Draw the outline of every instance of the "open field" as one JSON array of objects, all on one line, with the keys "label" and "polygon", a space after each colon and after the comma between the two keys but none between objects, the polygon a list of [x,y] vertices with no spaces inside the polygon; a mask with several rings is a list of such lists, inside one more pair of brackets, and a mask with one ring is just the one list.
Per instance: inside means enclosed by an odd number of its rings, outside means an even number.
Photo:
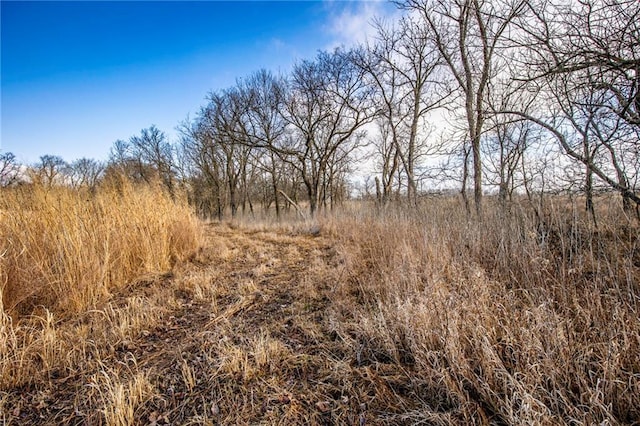
[{"label": "open field", "polygon": [[[96,295],[73,304],[57,293],[31,291],[31,303],[15,303],[15,290],[8,292],[17,276],[8,274],[10,248],[4,248],[1,266],[3,297],[0,356],[0,420],[6,424],[87,424],[91,425],[162,424],[635,424],[640,423],[640,242],[637,222],[622,220],[614,210],[601,212],[598,229],[567,203],[548,204],[542,225],[519,208],[508,214],[492,208],[481,223],[467,217],[456,199],[428,200],[419,213],[390,209],[383,215],[363,206],[315,221],[192,223],[181,222],[179,235],[193,235],[168,252],[168,263],[143,263],[133,276],[108,285]],[[147,206],[146,213],[155,217],[168,210],[163,225],[189,215],[169,200]],[[162,225],[136,237],[135,247],[161,242]],[[65,228],[53,249],[74,236]],[[7,232],[9,215],[3,206],[2,231]],[[10,229],[27,229],[35,221]]]}]

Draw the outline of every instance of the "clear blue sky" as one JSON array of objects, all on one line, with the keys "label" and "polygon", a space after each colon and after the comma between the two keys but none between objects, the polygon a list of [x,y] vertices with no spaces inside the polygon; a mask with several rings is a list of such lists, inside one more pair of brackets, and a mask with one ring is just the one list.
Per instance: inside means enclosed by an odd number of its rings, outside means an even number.
[{"label": "clear blue sky", "polygon": [[0,152],[12,152],[24,163],[34,163],[43,154],[61,155],[67,162],[82,157],[106,159],[113,141],[126,138],[153,124],[175,139],[175,126],[189,114],[193,116],[203,104],[208,91],[229,87],[235,80],[261,68],[286,72],[296,60],[313,57],[318,50],[342,44],[348,45],[361,40],[373,16],[395,13],[391,4],[379,2],[319,1],[152,2],[13,2],[1,1],[1,129]]}]

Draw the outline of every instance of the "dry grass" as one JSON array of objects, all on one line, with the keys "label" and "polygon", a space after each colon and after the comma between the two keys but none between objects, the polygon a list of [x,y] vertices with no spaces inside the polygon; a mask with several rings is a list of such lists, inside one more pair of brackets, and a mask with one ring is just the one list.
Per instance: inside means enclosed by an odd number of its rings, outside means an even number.
[{"label": "dry grass", "polygon": [[544,226],[520,213],[506,215],[494,210],[482,222],[470,221],[454,207],[442,203],[427,205],[419,217],[403,216],[342,221],[334,224],[351,277],[343,283],[338,301],[343,310],[355,311],[352,322],[338,317],[339,333],[359,347],[361,363],[389,363],[406,366],[411,376],[425,382],[421,406],[414,414],[398,413],[386,418],[392,421],[416,422],[439,412],[453,413],[459,424],[623,424],[640,422],[640,316],[640,241],[637,225],[603,213],[598,230],[563,202],[546,210]]},{"label": "dry grass", "polygon": [[56,310],[65,305],[55,303],[17,321],[3,311],[0,324],[1,346],[0,419],[8,424],[357,424],[585,424],[637,424],[640,420],[640,318],[640,260],[638,224],[620,221],[616,211],[602,211],[597,229],[564,200],[546,207],[543,224],[516,207],[509,215],[491,207],[482,222],[469,220],[456,200],[442,199],[427,202],[418,213],[390,209],[382,215],[364,207],[321,219],[316,223],[301,221],[207,224],[202,246],[194,257],[177,261],[169,273],[164,266],[109,291],[112,295],[58,321]]},{"label": "dry grass", "polygon": [[135,188],[124,181],[119,189],[106,189],[94,195],[77,192],[66,188],[32,187],[3,192],[0,201],[0,279],[4,309],[11,315],[31,314],[36,306],[54,311],[56,315],[71,315],[83,312],[144,273],[168,271],[175,262],[186,257],[196,249],[198,240],[198,223],[185,204],[175,202],[158,187]]},{"label": "dry grass", "polygon": [[185,205],[175,202],[158,188],[135,188],[123,181],[119,190],[105,189],[94,195],[61,188],[30,187],[4,191],[0,200],[0,338],[0,389],[20,386],[41,381],[51,375],[78,374],[91,359],[111,350],[121,342],[136,336],[145,325],[153,323],[172,301],[169,297],[164,304],[150,302],[161,296],[157,294],[150,297],[131,296],[119,301],[113,297],[145,274],[156,274],[170,270],[173,264],[195,252],[199,239],[200,225]]}]

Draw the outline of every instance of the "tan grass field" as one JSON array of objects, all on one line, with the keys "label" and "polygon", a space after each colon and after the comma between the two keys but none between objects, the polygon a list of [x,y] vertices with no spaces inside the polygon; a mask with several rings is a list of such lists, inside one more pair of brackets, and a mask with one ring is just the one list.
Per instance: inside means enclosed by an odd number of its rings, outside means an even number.
[{"label": "tan grass field", "polygon": [[640,420],[640,241],[637,222],[625,219],[612,207],[602,211],[597,229],[577,209],[561,200],[546,207],[543,227],[520,206],[507,214],[491,206],[481,222],[468,218],[454,199],[427,200],[418,212],[389,209],[384,215],[363,204],[313,222],[294,220],[199,223],[181,200],[175,201],[157,189],[124,188],[86,197],[71,193],[3,193],[0,208],[0,283],[3,287],[0,332],[0,422],[9,425],[35,424],[92,425],[328,424],[543,425],[639,424]]}]

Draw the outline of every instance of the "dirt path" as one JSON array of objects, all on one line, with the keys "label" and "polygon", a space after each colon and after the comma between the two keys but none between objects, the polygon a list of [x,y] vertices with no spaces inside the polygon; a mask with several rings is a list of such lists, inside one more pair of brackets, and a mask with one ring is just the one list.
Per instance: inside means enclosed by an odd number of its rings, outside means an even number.
[{"label": "dirt path", "polygon": [[195,424],[363,424],[402,423],[403,413],[410,413],[419,399],[420,386],[402,366],[368,349],[368,343],[349,331],[349,322],[354,323],[353,301],[348,295],[336,293],[346,269],[330,238],[311,232],[240,229],[214,223],[206,228],[206,246],[190,261],[177,267],[174,273],[137,283],[120,296],[123,300],[161,294],[172,300],[171,306],[131,338],[109,343],[110,349],[84,371],[52,377],[47,385],[17,389],[5,395],[4,409],[14,415],[14,424],[127,424],[172,425]]},{"label": "dirt path", "polygon": [[[330,301],[330,282],[318,282],[318,278],[326,278],[328,268],[335,259],[335,251],[326,239],[308,234],[293,235],[286,233],[239,230],[214,225],[208,232],[209,244],[183,273],[183,279],[209,280],[210,287],[194,291],[196,296],[185,293],[183,310],[172,315],[168,329],[147,337],[139,344],[146,349],[138,358],[138,367],[159,373],[155,376],[159,392],[173,397],[158,403],[154,411],[171,422],[172,418],[191,419],[197,422],[208,420],[230,424],[238,422],[259,423],[301,424],[335,422],[356,423],[361,411],[360,403],[344,395],[339,384],[324,379],[332,375],[336,362],[344,362],[344,350],[327,328],[325,314]],[[174,347],[171,352],[150,350],[159,342],[168,342]],[[338,416],[333,415],[337,403],[345,405]],[[211,298],[197,293],[212,290]],[[185,376],[193,376],[192,384]],[[181,374],[166,374],[172,370]]]}]

